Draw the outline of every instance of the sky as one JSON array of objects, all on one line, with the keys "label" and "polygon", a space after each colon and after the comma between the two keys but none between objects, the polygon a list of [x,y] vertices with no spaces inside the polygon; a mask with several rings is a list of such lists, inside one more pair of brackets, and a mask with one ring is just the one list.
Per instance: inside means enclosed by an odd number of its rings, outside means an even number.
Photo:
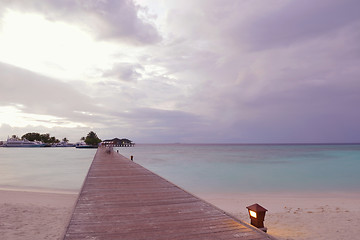
[{"label": "sky", "polygon": [[14,134],[21,136],[28,132],[48,133],[60,139],[65,137],[74,143],[93,130],[102,140],[117,137],[130,139],[137,143],[339,143],[360,142],[360,2],[356,0],[196,0],[192,1],[170,0],[41,0],[1,0],[0,9],[0,141]]}]

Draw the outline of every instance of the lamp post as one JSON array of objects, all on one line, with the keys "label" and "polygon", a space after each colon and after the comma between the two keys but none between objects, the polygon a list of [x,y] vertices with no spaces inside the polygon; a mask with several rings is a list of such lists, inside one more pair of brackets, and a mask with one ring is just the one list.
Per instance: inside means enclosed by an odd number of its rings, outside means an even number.
[{"label": "lamp post", "polygon": [[264,223],[265,214],[267,210],[258,204],[257,203],[247,207],[251,221],[251,225],[252,225],[260,229],[265,232],[267,232],[267,228],[265,227],[263,221]]}]

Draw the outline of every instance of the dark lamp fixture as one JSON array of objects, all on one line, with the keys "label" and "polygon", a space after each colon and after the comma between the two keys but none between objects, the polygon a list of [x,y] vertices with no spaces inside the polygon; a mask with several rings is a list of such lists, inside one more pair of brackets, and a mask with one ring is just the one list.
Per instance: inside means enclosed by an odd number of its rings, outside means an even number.
[{"label": "dark lamp fixture", "polygon": [[264,222],[265,214],[267,210],[258,204],[257,203],[247,207],[247,209],[248,209],[251,222],[251,226],[252,225],[260,229],[265,232],[267,232],[267,228],[265,227],[264,226]]}]

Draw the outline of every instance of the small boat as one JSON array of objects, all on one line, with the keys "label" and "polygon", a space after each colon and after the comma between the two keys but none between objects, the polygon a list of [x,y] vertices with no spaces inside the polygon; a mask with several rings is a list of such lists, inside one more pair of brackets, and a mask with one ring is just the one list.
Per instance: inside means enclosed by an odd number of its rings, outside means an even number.
[{"label": "small boat", "polygon": [[8,138],[6,142],[3,145],[3,147],[44,147],[47,145],[43,143],[42,142],[34,141],[30,141],[26,139],[22,140],[15,138]]},{"label": "small boat", "polygon": [[82,142],[80,143],[78,143],[74,146],[77,148],[98,148],[98,146],[96,145],[87,145],[86,143]]},{"label": "small boat", "polygon": [[64,141],[59,143],[58,143],[53,146],[57,147],[75,147],[76,145],[71,143],[65,142]]}]

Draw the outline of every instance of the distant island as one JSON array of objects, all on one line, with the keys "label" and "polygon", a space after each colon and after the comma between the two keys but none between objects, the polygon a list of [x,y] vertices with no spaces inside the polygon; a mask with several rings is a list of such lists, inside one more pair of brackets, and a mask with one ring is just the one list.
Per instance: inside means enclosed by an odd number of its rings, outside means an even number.
[{"label": "distant island", "polygon": [[102,141],[95,132],[91,131],[85,137],[81,137],[79,142],[75,143],[69,143],[69,140],[65,137],[61,141],[55,137],[50,135],[49,133],[43,134],[33,132],[24,134],[21,138],[14,134],[5,141],[0,141],[0,147],[65,147],[88,148],[95,148],[101,145],[110,145],[118,147],[130,147],[135,145],[131,140],[124,138],[121,139],[117,138]]}]

